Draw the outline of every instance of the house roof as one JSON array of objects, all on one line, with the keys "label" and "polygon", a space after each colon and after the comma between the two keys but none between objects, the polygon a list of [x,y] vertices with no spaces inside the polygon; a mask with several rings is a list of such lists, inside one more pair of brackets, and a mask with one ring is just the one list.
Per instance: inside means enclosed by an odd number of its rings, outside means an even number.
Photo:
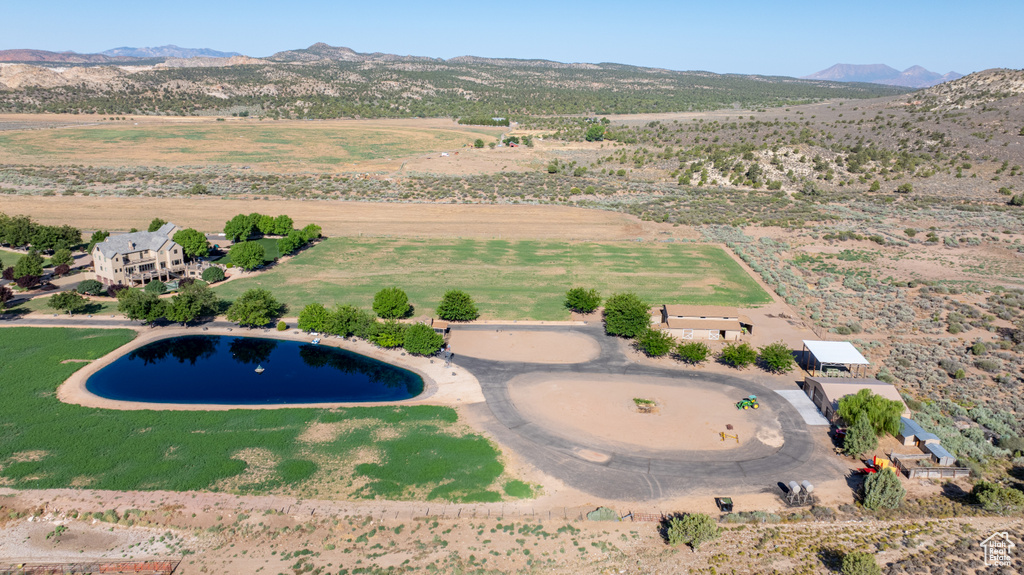
[{"label": "house roof", "polygon": [[167,222],[160,227],[155,233],[157,233],[169,238],[171,237],[171,233],[175,230],[177,226],[171,222]]},{"label": "house roof", "polygon": [[735,320],[686,319],[673,317],[669,317],[667,322],[660,324],[662,329],[687,329],[740,331],[741,327],[739,322]]},{"label": "house roof", "polygon": [[924,429],[915,421],[905,417],[901,417],[901,430],[900,434],[904,437],[917,437],[920,435],[925,433]]},{"label": "house roof", "polygon": [[724,318],[738,318],[737,308],[725,306],[702,306],[680,305],[666,305],[662,306],[668,316],[679,316],[709,318],[715,317]]},{"label": "house roof", "polygon": [[925,450],[940,459],[948,458],[951,459],[956,459],[953,455],[941,445],[937,443],[932,443],[925,446]]},{"label": "house roof", "polygon": [[923,432],[916,435],[916,439],[921,442],[936,441],[940,441],[940,438],[936,435],[932,433],[927,432]]},{"label": "house roof", "polygon": [[871,363],[849,342],[840,342],[804,340],[803,344],[820,363],[825,364],[869,365]]},{"label": "house roof", "polygon": [[133,232],[110,237],[94,246],[107,258],[111,258],[116,255],[148,250],[157,251],[166,244],[174,244],[166,235],[158,232]]}]

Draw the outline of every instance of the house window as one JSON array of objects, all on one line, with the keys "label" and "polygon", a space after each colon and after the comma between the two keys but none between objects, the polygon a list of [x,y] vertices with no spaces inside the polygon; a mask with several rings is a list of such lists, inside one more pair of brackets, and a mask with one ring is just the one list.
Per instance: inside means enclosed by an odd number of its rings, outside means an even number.
[{"label": "house window", "polygon": [[166,266],[167,268],[166,262],[160,262],[160,265],[161,269],[166,269]]}]

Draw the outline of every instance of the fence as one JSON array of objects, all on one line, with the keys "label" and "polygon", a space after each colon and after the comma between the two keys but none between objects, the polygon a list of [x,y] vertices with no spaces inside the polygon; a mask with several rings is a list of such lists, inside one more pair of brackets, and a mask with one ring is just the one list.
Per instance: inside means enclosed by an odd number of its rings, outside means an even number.
[{"label": "fence", "polygon": [[969,477],[971,472],[969,468],[959,467],[935,467],[915,465],[913,462],[917,462],[923,460],[931,459],[931,456],[926,454],[898,454],[892,453],[890,458],[901,472],[911,479],[919,478],[930,479],[949,479],[965,477]]},{"label": "fence", "polygon": [[179,564],[180,560],[152,560],[150,561],[91,561],[68,563],[11,564],[0,564],[0,575],[68,575],[84,573],[97,574],[107,573],[112,574],[159,575],[171,575]]}]

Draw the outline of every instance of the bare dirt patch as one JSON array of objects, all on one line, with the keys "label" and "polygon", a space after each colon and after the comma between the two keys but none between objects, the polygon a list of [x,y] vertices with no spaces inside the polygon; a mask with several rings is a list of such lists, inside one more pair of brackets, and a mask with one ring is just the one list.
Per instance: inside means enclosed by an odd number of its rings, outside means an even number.
[{"label": "bare dirt patch", "polygon": [[507,331],[497,328],[493,331],[457,330],[452,331],[450,343],[453,353],[486,360],[557,364],[586,362],[599,357],[600,349],[598,343],[591,338],[582,334],[535,331]]},{"label": "bare dirt patch", "polygon": [[[533,374],[514,379],[509,383],[509,395],[522,415],[557,433],[577,439],[588,436],[620,446],[659,450],[727,450],[736,448],[756,438],[770,446],[781,447],[778,423],[767,409],[739,411],[735,408],[735,398],[718,389],[681,386],[672,380],[663,378],[589,374]],[[642,413],[636,409],[634,398],[652,399],[658,403],[659,413]],[[722,432],[739,437],[740,443],[730,437],[723,441]]]}]

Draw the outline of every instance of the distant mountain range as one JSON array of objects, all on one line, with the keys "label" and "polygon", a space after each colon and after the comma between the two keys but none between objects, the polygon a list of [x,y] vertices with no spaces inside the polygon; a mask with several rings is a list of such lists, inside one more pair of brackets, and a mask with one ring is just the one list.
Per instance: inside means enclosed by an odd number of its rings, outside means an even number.
[{"label": "distant mountain range", "polygon": [[0,50],[0,62],[75,64],[104,64],[131,63],[140,60],[161,60],[171,58],[193,58],[197,57],[216,58],[228,58],[241,55],[234,52],[222,52],[205,48],[194,49],[177,47],[173,44],[159,47],[146,47],[142,48],[124,47],[116,48],[95,54],[83,54],[70,51],[61,52],[27,49]]},{"label": "distant mountain range", "polygon": [[944,75],[929,71],[921,66],[913,66],[901,72],[895,68],[882,64],[863,65],[843,64],[837,64],[829,68],[804,77],[803,79],[836,81],[841,82],[862,82],[914,88],[925,88],[964,77],[956,72],[950,72]]},{"label": "distant mountain range", "polygon": [[204,48],[184,48],[173,45],[164,45],[166,46],[137,48],[131,47],[121,47],[101,52],[102,55],[114,57],[149,58],[193,58],[197,57],[228,58],[243,55],[235,52],[225,52]]}]

